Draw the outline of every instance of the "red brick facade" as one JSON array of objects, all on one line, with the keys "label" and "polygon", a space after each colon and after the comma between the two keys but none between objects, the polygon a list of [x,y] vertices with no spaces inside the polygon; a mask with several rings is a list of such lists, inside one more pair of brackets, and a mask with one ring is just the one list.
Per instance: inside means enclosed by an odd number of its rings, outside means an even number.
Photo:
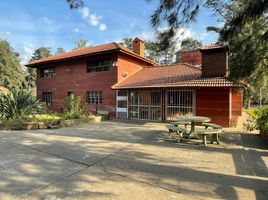
[{"label": "red brick facade", "polygon": [[[116,115],[116,90],[125,89],[130,91],[140,89],[150,90],[154,89],[161,90],[162,98],[161,120],[165,122],[167,91],[171,89],[178,90],[187,88],[194,91],[195,96],[194,103],[195,115],[202,116],[207,116],[211,118],[213,122],[224,126],[228,126],[241,115],[242,109],[242,93],[234,83],[227,79],[228,66],[226,49],[218,46],[187,52],[181,52],[181,62],[196,65],[202,64],[202,68],[186,64],[181,64],[169,66],[157,66],[157,64],[145,58],[141,55],[143,50],[139,49],[139,55],[115,43],[112,43],[96,47],[88,48],[41,60],[28,64],[28,66],[37,68],[37,97],[41,100],[43,92],[52,92],[52,106],[53,110],[61,112],[64,108],[64,99],[68,96],[68,92],[72,92],[76,96],[82,96],[82,103],[86,105],[91,112],[95,112],[96,105],[87,103],[86,93],[92,91],[102,91],[102,103],[98,104],[98,111],[107,111],[113,119]],[[88,62],[92,63],[102,59],[112,59],[112,65],[109,71],[87,72],[87,66]],[[41,69],[50,67],[55,68],[55,76],[45,78],[41,76]],[[142,48],[142,43],[138,39],[137,49]]]},{"label": "red brick facade", "polygon": [[186,63],[194,65],[201,65],[202,63],[202,55],[199,49],[195,50],[189,51],[184,51],[178,52],[177,56],[177,60],[181,63]]},{"label": "red brick facade", "polygon": [[[96,108],[96,104],[88,104],[86,101],[86,93],[89,91],[102,91],[103,98],[103,102],[97,106],[99,110],[109,111],[111,117],[115,117],[116,105],[116,91],[111,89],[111,86],[124,78],[122,75],[126,74],[126,77],[133,73],[142,66],[149,65],[151,63],[147,63],[136,58],[122,53],[117,52],[112,54],[106,54],[97,56],[81,58],[70,61],[63,61],[57,62],[50,64],[45,64],[38,67],[37,84],[37,98],[41,100],[43,92],[52,92],[52,106],[53,110],[60,112],[64,109],[64,98],[67,97],[68,92],[73,92],[77,96],[82,96],[82,103],[87,105],[90,111],[94,112]],[[116,66],[112,66],[110,71],[97,72],[93,72],[87,73],[87,61],[94,61],[103,58],[112,58],[113,62],[116,63]],[[56,76],[52,77],[42,78],[40,75],[40,69],[43,67],[55,67],[56,72]]]}]

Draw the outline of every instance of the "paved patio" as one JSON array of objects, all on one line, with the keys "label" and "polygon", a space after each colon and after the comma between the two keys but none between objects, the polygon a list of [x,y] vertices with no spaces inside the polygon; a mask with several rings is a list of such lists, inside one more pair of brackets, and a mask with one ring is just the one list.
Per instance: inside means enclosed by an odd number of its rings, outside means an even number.
[{"label": "paved patio", "polygon": [[268,193],[268,149],[259,137],[252,134],[226,133],[221,136],[222,145],[210,145],[206,148],[193,142],[180,144],[169,140],[165,134],[164,124],[154,123],[133,123],[108,121],[103,123],[53,130],[21,131],[0,131],[0,199],[44,199],[48,200],[65,199],[174,199],[267,199]]}]

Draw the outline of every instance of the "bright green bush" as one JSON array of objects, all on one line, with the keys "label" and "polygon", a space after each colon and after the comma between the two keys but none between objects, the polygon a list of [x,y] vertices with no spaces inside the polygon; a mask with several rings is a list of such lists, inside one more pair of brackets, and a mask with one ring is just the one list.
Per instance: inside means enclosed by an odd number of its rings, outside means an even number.
[{"label": "bright green bush", "polygon": [[88,111],[86,107],[87,106],[82,105],[81,102],[81,96],[77,96],[73,97],[67,97],[64,99],[65,107],[66,105],[66,110],[64,112],[62,117],[65,119],[80,119],[87,118],[88,116]]},{"label": "bright green bush", "polygon": [[0,97],[0,112],[1,118],[5,120],[16,119],[26,119],[31,115],[44,112],[46,108],[45,104],[40,102],[34,98],[30,92],[23,90],[11,90],[6,94],[1,94]]}]

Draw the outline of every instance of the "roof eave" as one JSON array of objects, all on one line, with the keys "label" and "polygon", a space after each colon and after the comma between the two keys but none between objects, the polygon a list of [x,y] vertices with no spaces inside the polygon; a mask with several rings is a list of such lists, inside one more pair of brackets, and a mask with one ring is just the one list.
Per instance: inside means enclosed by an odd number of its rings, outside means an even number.
[{"label": "roof eave", "polygon": [[50,60],[41,62],[33,63],[29,63],[24,66],[28,67],[37,68],[39,64],[40,65],[41,65],[45,64],[58,62],[72,60],[79,58],[81,58],[91,56],[103,54],[107,54],[115,52],[119,52],[119,49],[111,49],[113,50],[109,50],[93,53],[88,54],[73,56],[68,58],[64,58],[56,60]]}]

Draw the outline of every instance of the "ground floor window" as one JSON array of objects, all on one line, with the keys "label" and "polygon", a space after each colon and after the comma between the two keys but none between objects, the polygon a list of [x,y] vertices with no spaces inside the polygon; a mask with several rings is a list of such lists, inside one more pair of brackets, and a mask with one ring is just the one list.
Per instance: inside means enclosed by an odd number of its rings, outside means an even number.
[{"label": "ground floor window", "polygon": [[48,105],[52,105],[52,92],[43,92],[42,95],[42,101],[46,103]]},{"label": "ground floor window", "polygon": [[102,95],[102,91],[88,91],[86,97],[87,95],[87,103],[92,104],[101,104],[102,102],[102,98],[103,100]]},{"label": "ground floor window", "polygon": [[194,115],[195,110],[194,107],[195,101],[194,94],[195,96],[194,90],[167,90],[166,93],[166,120],[168,121],[177,120],[175,119],[179,116],[186,115]]}]

